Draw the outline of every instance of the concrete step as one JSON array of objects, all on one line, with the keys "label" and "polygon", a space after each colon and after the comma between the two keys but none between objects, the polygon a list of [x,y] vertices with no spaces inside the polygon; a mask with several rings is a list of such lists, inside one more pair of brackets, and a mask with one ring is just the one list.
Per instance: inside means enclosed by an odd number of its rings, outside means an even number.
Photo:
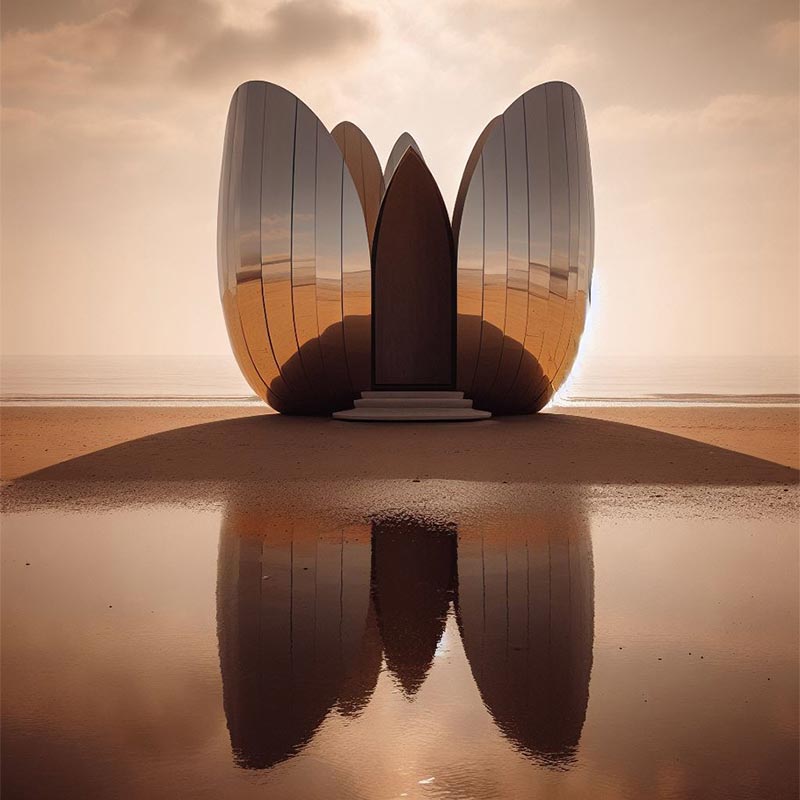
[{"label": "concrete step", "polygon": [[337,419],[355,421],[461,421],[485,419],[491,417],[490,412],[467,407],[461,408],[439,408],[389,407],[385,408],[377,407],[356,407],[356,408],[334,412],[333,417]]},{"label": "concrete step", "polygon": [[371,391],[365,391],[361,393],[362,398],[366,399],[379,398],[398,398],[421,399],[425,398],[454,399],[463,399],[464,393],[460,391],[445,391],[441,390],[423,391],[404,391],[400,390],[394,391],[386,391],[375,390]]},{"label": "concrete step", "polygon": [[464,398],[442,398],[390,397],[369,397],[354,400],[355,408],[472,408],[472,401]]}]

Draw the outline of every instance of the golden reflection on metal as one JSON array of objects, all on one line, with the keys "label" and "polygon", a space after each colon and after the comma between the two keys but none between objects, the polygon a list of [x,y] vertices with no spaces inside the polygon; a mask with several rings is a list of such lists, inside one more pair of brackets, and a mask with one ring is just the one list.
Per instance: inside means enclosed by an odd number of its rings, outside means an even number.
[{"label": "golden reflection on metal", "polygon": [[[393,146],[383,173],[373,147],[358,126],[342,121],[330,135],[316,116],[291,93],[271,83],[250,81],[236,89],[228,112],[220,182],[217,240],[220,294],[229,337],[239,366],[252,389],[276,410],[286,413],[322,414],[350,406],[359,392],[371,388],[372,334],[372,262],[378,220],[389,182],[409,148],[422,158],[418,144],[404,132]],[[469,157],[454,206],[452,237],[457,249],[456,385],[479,407],[498,413],[531,413],[543,407],[570,373],[586,320],[594,252],[594,214],[590,160],[584,107],[576,91],[566,83],[552,82],[530,89],[484,128]],[[450,236],[449,223],[443,219],[443,235]]]},{"label": "golden reflection on metal", "polygon": [[420,157],[424,164],[424,158],[419,146],[412,136],[407,132],[403,132],[398,138],[392,148],[384,171],[384,182],[387,187],[406,150],[413,149]]},{"label": "golden reflection on metal", "polygon": [[374,238],[374,233],[381,202],[385,189],[384,177],[379,160],[371,143],[361,129],[350,121],[343,121],[335,126],[331,133],[342,153],[358,194],[366,223],[370,247]]},{"label": "golden reflection on metal", "polygon": [[235,210],[233,200],[238,190],[239,171],[234,164],[234,153],[241,150],[241,137],[237,148],[234,147],[237,126],[240,122],[245,92],[243,88],[235,93],[230,105],[226,129],[220,182],[218,228],[218,272],[220,293],[228,335],[233,347],[234,356],[246,380],[255,393],[266,399],[267,389],[249,356],[237,307],[235,262],[238,237],[234,236]]},{"label": "golden reflection on metal", "polygon": [[278,410],[284,410],[290,391],[282,379],[269,337],[266,335],[267,321],[262,289],[261,246],[261,167],[264,136],[265,83],[249,82],[243,88],[242,115],[237,114],[237,126],[234,144],[234,167],[237,171],[238,183],[234,198],[234,238],[237,244],[237,256],[235,262],[237,289],[237,305],[248,352],[259,375],[278,404]]},{"label": "golden reflection on metal", "polygon": [[[339,147],[317,117],[292,94],[273,84],[253,80],[238,87],[232,99],[226,132],[220,190],[218,255],[221,298],[231,345],[240,367],[252,389],[276,410],[286,413],[326,413],[350,406],[357,393],[369,388],[370,338],[370,253],[364,207]],[[376,157],[369,173],[379,184],[364,195],[376,215],[382,176]]]},{"label": "golden reflection on metal", "polygon": [[292,275],[292,222],[294,155],[297,99],[282,88],[267,84],[265,114],[263,124],[263,150],[261,162],[260,233],[261,280],[269,337],[279,370],[291,394],[308,394],[310,388],[300,362],[294,322],[291,285]]},{"label": "golden reflection on metal", "polygon": [[504,126],[502,122],[494,126],[484,145],[482,155],[484,198],[484,210],[483,307],[481,336],[477,366],[472,385],[466,390],[478,408],[491,409],[490,392],[496,378],[503,347],[503,340],[506,311],[507,257],[507,201]]},{"label": "golden reflection on metal", "polygon": [[346,407],[353,393],[346,361],[343,320],[342,279],[342,177],[349,179],[339,148],[319,121],[317,132],[317,215],[316,219],[317,269],[317,314],[320,331],[320,341],[327,378],[337,406]]},{"label": "golden reflection on metal", "polygon": [[[454,234],[458,248],[458,388],[474,399],[476,406],[498,413],[530,413],[544,406],[571,370],[585,321],[593,255],[593,213],[591,174],[585,116],[580,98],[570,85],[554,81],[527,91],[484,130],[467,164],[454,211]],[[480,343],[475,357],[474,319],[478,306],[478,272],[482,291]]]},{"label": "golden reflection on metal", "polygon": [[306,105],[298,101],[295,134],[293,205],[292,214],[292,272],[291,277],[294,326],[300,359],[305,374],[311,387],[330,403],[330,393],[322,356],[317,315],[316,241],[317,134],[318,120]]}]

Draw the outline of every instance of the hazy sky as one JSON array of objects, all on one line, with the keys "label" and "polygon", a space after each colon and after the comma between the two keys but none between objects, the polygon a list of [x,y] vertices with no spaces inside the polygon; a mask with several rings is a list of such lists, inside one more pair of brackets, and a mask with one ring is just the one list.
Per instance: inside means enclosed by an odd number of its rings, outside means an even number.
[{"label": "hazy sky", "polygon": [[2,0],[2,344],[5,354],[200,354],[229,352],[217,291],[215,233],[220,156],[228,100],[240,81],[257,78],[280,83],[303,98],[330,128],[345,117],[362,126],[384,161],[396,136],[405,128],[417,139],[451,209],[465,160],[484,124],[526,89],[551,78],[572,82],[585,101],[594,171],[596,210],[596,263],[589,351],[631,357],[798,354],[798,5],[796,0],[675,0],[643,3],[638,0],[425,0],[421,2],[192,0]]}]

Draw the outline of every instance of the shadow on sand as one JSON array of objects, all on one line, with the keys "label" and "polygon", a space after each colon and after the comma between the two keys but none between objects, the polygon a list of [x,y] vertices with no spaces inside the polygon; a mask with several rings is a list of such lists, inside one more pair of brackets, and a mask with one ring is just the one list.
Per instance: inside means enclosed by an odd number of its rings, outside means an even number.
[{"label": "shadow on sand", "polygon": [[746,485],[797,483],[798,469],[666,433],[620,423],[568,415],[551,414],[463,423],[392,424],[339,422],[328,419],[289,417],[271,414],[218,421],[166,431],[93,452],[23,476],[9,486],[12,493],[26,485],[48,482],[205,482],[235,485],[242,481],[275,482],[293,480],[383,480],[413,478],[474,481],[571,484]]}]

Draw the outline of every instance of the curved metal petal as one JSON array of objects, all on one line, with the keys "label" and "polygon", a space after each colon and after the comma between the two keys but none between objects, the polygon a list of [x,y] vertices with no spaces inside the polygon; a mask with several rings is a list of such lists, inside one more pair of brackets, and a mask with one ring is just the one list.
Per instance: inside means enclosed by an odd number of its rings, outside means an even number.
[{"label": "curved metal petal", "polygon": [[271,83],[252,81],[239,86],[232,99],[223,155],[218,226],[218,256],[222,302],[231,344],[241,369],[254,391],[277,410],[286,413],[327,413],[350,405],[355,394],[369,387],[370,336],[370,254],[364,208],[340,149],[316,116],[291,93]]},{"label": "curved metal petal", "polygon": [[[529,89],[483,131],[468,161],[454,210],[454,238],[457,243],[458,287],[458,386],[476,400],[476,405],[498,413],[528,413],[542,408],[570,372],[585,321],[593,259],[593,213],[590,160],[583,107],[575,89],[559,81]],[[481,277],[480,343],[475,356],[478,273]]]},{"label": "curved metal petal", "polygon": [[331,132],[343,155],[360,200],[366,223],[370,247],[372,246],[375,228],[382,198],[385,190],[385,183],[379,160],[370,141],[359,127],[347,120],[336,125]]},{"label": "curved metal petal", "polygon": [[424,158],[418,144],[409,133],[403,132],[396,141],[389,155],[384,172],[384,178],[385,186],[388,187],[390,181],[401,160],[408,149],[414,150],[424,162]]}]

